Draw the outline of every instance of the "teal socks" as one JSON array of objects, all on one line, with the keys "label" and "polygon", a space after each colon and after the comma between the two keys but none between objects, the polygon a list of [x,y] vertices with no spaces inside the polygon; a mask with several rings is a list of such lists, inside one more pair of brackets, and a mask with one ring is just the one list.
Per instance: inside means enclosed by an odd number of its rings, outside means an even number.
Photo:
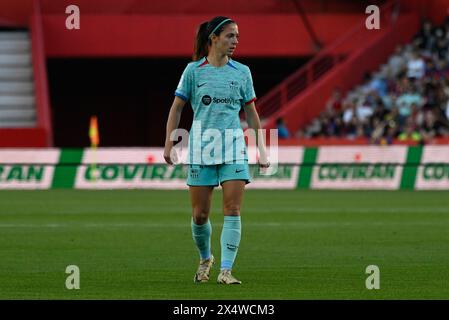
[{"label": "teal socks", "polygon": [[199,251],[200,257],[202,260],[209,259],[211,255],[210,245],[211,241],[211,235],[212,231],[211,226],[209,218],[206,223],[202,225],[198,225],[194,223],[193,218],[191,224],[192,232],[192,236],[195,243]]},{"label": "teal socks", "polygon": [[[224,222],[221,235],[221,269],[232,269],[238,250],[241,237],[241,220],[240,216],[224,216]],[[211,235],[212,231],[209,219],[204,225],[198,225],[194,223],[192,218],[191,226],[192,228],[192,237],[198,249],[201,259],[204,260],[209,259],[211,255]]]},{"label": "teal socks", "polygon": [[241,237],[241,221],[240,216],[224,216],[224,222],[221,237],[221,269],[232,269],[233,264],[236,257]]}]

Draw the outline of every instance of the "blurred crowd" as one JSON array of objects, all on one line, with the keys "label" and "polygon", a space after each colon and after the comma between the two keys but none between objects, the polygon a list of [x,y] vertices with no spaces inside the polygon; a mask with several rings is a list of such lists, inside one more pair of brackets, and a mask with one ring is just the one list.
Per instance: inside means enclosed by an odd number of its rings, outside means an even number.
[{"label": "blurred crowd", "polygon": [[295,137],[333,137],[352,138],[366,137],[374,144],[392,144],[394,139],[415,141],[424,144],[429,142],[436,137],[449,136],[449,16],[442,26],[435,26],[429,21],[424,21],[411,43],[404,46],[398,46],[394,53],[378,72],[366,74],[362,85],[349,92],[344,98],[340,89],[336,88],[326,104],[325,110],[304,129],[297,132]]}]

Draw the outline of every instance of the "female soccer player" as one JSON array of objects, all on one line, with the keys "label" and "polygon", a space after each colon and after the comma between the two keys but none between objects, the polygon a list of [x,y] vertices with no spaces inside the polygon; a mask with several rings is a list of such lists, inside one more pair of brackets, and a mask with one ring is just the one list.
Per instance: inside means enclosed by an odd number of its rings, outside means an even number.
[{"label": "female soccer player", "polygon": [[223,190],[223,204],[224,222],[221,235],[221,269],[216,282],[223,284],[241,284],[231,273],[241,238],[241,227],[240,210],[245,184],[250,182],[247,153],[239,116],[239,111],[244,108],[249,127],[256,130],[256,140],[260,150],[259,165],[264,168],[269,166],[265,153],[263,138],[257,134],[261,126],[254,102],[256,98],[250,71],[248,67],[231,59],[238,43],[239,35],[237,24],[229,18],[219,16],[201,24],[197,33],[193,61],[186,66],[175,93],[175,97],[168,116],[164,154],[167,164],[173,164],[173,143],[169,135],[178,127],[182,110],[187,101],[190,101],[194,114],[193,122],[189,137],[189,161],[188,183],[192,207],[192,235],[200,255],[200,262],[193,282],[208,282],[210,270],[215,261],[211,251],[211,227],[209,216],[213,189],[220,184]]}]

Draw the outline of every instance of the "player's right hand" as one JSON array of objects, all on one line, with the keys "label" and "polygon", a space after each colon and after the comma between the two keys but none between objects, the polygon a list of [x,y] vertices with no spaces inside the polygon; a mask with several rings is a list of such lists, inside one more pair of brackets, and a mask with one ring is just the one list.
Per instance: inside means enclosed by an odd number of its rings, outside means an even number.
[{"label": "player's right hand", "polygon": [[177,157],[176,150],[172,147],[174,146],[165,146],[164,151],[164,158],[167,164],[172,165],[177,162]]}]

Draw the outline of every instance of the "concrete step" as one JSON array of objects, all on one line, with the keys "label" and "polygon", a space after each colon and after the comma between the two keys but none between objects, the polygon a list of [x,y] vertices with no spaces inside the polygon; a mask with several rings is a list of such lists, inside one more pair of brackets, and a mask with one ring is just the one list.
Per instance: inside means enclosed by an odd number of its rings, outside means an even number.
[{"label": "concrete step", "polygon": [[0,66],[19,67],[26,67],[31,65],[31,56],[28,52],[28,54],[0,54]]},{"label": "concrete step", "polygon": [[0,40],[20,40],[29,39],[29,33],[26,31],[0,31]]},{"label": "concrete step", "polygon": [[0,113],[5,112],[11,110],[17,110],[21,112],[23,111],[24,112],[31,109],[35,110],[35,106],[33,105],[0,105]]},{"label": "concrete step", "polygon": [[33,93],[34,91],[33,83],[30,81],[24,82],[20,82],[4,81],[0,80],[0,95],[28,95]]},{"label": "concrete step", "polygon": [[25,121],[21,120],[17,121],[3,120],[0,119],[0,128],[31,128],[36,126],[36,121]]},{"label": "concrete step", "polygon": [[19,53],[23,54],[25,53],[29,53],[31,49],[31,45],[29,40],[1,40],[0,38],[0,54],[11,53]]},{"label": "concrete step", "polygon": [[20,110],[14,109],[10,109],[8,110],[2,110],[0,113],[0,121],[8,120],[15,121],[35,121],[36,117],[36,113],[34,109],[28,109]]},{"label": "concrete step", "polygon": [[13,81],[32,81],[32,69],[30,66],[26,67],[1,67],[0,65],[0,80]]},{"label": "concrete step", "polygon": [[35,103],[35,98],[32,96],[11,95],[10,95],[0,95],[0,110],[3,108],[8,107],[21,106],[25,106],[34,107]]}]

